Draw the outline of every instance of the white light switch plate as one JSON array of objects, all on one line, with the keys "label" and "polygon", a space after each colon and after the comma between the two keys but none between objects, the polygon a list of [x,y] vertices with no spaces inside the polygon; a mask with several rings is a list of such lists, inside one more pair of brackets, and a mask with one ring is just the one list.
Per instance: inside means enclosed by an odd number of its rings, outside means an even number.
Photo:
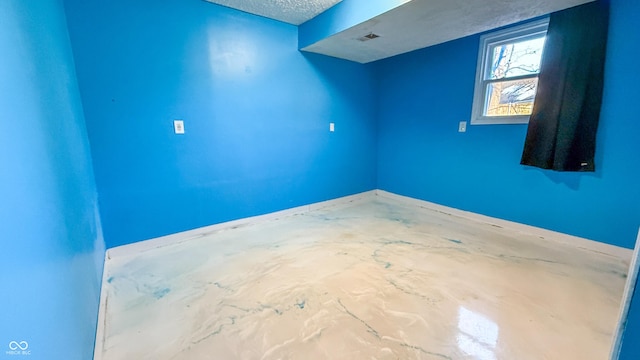
[{"label": "white light switch plate", "polygon": [[461,121],[460,123],[459,121],[459,126],[458,131],[461,132],[466,132],[467,126],[467,122],[465,121]]},{"label": "white light switch plate", "polygon": [[329,128],[330,132],[334,132],[335,130],[335,125],[334,123],[330,123],[329,126]]}]

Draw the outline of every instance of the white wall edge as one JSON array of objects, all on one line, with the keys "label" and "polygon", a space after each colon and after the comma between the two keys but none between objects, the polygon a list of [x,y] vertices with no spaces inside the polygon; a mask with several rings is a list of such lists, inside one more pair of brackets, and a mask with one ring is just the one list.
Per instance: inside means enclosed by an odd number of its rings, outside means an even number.
[{"label": "white wall edge", "polygon": [[293,215],[298,215],[325,208],[351,204],[358,201],[378,196],[398,200],[406,204],[425,208],[480,222],[498,226],[520,232],[560,242],[568,245],[625,259],[629,258],[631,250],[621,247],[533,226],[479,214],[442,205],[381,190],[372,190],[366,192],[274,212],[212,225],[129,244],[108,249],[106,259],[118,258],[135,255],[153,249],[175,244],[209,235],[213,233],[234,228],[253,225],[257,223]]},{"label": "white wall edge", "polygon": [[96,327],[96,335],[94,347],[94,353],[93,360],[102,360],[102,351],[104,347],[105,333],[106,318],[107,302],[107,293],[103,290],[105,289],[104,285],[107,280],[107,257],[108,255],[105,251],[105,259],[103,265],[102,283],[101,284],[99,304],[98,319]]},{"label": "white wall edge", "polygon": [[636,285],[640,266],[640,227],[639,229],[635,246],[627,278],[619,312],[617,324],[614,334],[609,360],[618,360],[621,348],[623,336],[626,325],[626,321]]},{"label": "white wall edge", "polygon": [[475,221],[499,226],[508,229],[554,241],[586,250],[605,254],[627,260],[630,256],[631,250],[621,247],[600,242],[554,231],[533,226],[483,215],[442,205],[381,190],[375,190],[377,196],[398,200],[407,204],[445,213],[455,216]]},{"label": "white wall edge", "polygon": [[226,222],[203,227],[129,244],[107,249],[106,261],[113,259],[136,255],[149,250],[179,243],[206,236],[216,232],[240,227],[249,226],[266,221],[293,215],[298,215],[321,209],[350,204],[360,200],[369,199],[375,196],[375,190],[365,192],[311,204],[301,206],[265,214]]}]

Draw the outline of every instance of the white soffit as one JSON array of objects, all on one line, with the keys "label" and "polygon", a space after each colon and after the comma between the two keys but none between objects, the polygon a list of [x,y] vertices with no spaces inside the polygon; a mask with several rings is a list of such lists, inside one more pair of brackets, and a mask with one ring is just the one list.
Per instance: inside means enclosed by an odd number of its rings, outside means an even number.
[{"label": "white soffit", "polygon": [[277,20],[295,25],[299,25],[309,20],[343,0],[206,0],[206,1],[243,11],[249,13]]},{"label": "white soffit", "polygon": [[[589,2],[594,0],[473,0],[413,0],[371,19],[306,47],[302,50],[363,63],[367,63],[422,48],[519,22]],[[375,34],[380,37],[363,41],[367,34]]]}]

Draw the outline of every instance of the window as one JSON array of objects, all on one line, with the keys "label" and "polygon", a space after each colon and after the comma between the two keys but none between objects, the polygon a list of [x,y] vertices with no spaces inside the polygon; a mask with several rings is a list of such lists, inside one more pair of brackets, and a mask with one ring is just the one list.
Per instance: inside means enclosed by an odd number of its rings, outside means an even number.
[{"label": "window", "polygon": [[527,123],[531,114],[535,97],[542,53],[549,19],[544,19],[484,35],[480,39],[480,45],[473,103],[471,124],[510,124]]}]

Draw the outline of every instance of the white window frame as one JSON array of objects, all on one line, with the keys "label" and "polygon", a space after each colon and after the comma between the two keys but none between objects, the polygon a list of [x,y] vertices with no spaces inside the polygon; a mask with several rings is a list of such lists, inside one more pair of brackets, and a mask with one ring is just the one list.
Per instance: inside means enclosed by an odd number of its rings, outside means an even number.
[{"label": "white window frame", "polygon": [[480,42],[473,101],[471,123],[472,125],[495,124],[527,124],[531,115],[495,116],[483,116],[484,110],[487,100],[487,85],[492,82],[510,80],[515,80],[527,78],[537,78],[539,74],[531,75],[527,75],[505,79],[491,80],[485,79],[490,71],[491,59],[492,55],[490,49],[497,45],[507,43],[511,43],[537,37],[541,34],[546,34],[549,21],[549,17],[525,24],[486,34],[480,37]]}]

